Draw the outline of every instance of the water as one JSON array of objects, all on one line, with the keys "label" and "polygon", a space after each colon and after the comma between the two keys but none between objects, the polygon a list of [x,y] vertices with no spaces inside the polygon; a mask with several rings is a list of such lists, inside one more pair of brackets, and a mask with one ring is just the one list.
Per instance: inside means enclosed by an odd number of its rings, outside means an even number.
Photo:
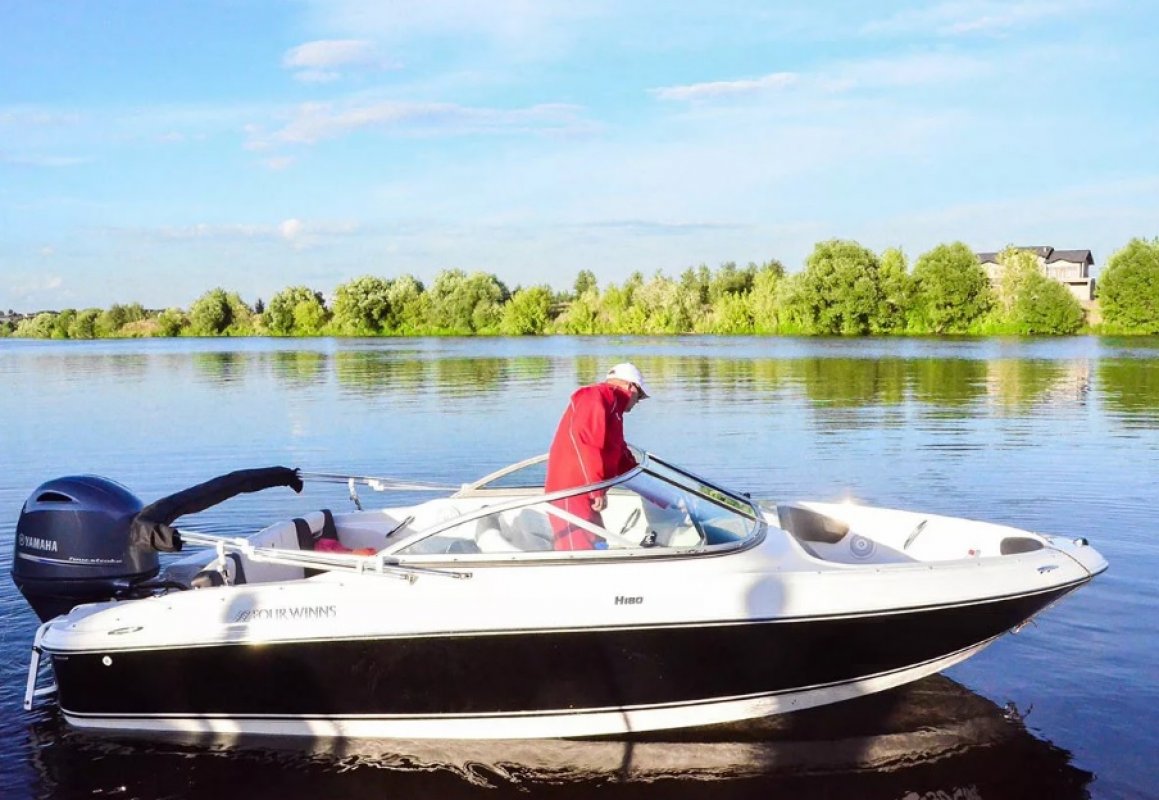
[{"label": "water", "polygon": [[[86,471],[118,479],[147,501],[236,468],[274,465],[458,483],[545,450],[569,392],[621,359],[638,363],[655,394],[625,421],[631,441],[730,486],[774,499],[842,499],[1004,522],[1044,532],[1087,537],[1110,559],[1111,571],[1038,618],[1038,622],[940,677],[852,704],[702,735],[660,734],[631,742],[471,743],[117,740],[73,732],[47,707],[26,714],[20,707],[34,618],[5,577],[0,584],[0,797],[249,797],[257,785],[269,796],[434,797],[525,795],[650,797],[823,796],[832,797],[1158,797],[1159,673],[1154,503],[1159,469],[1159,339],[811,340],[688,337],[651,339],[196,340],[93,342],[0,341],[0,565],[6,575],[20,504],[42,480]],[[327,486],[301,497],[279,490],[244,497],[182,522],[184,527],[237,534],[318,507],[349,508],[343,488]]]}]

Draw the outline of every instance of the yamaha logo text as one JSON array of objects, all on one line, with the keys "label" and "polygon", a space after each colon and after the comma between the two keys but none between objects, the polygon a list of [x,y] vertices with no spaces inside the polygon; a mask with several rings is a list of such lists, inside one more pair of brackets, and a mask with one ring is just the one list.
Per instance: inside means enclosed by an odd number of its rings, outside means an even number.
[{"label": "yamaha logo text", "polygon": [[50,552],[58,552],[58,543],[54,540],[47,539],[20,534],[18,542],[20,547]]}]

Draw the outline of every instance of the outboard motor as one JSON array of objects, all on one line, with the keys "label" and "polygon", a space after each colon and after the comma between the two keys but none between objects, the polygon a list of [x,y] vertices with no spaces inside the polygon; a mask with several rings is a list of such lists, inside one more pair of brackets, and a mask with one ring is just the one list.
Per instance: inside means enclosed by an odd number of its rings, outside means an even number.
[{"label": "outboard motor", "polygon": [[71,476],[50,480],[36,489],[25,503],[17,524],[12,572],[13,581],[42,621],[66,613],[76,605],[112,599],[141,582],[156,576],[159,570],[158,553],[146,545],[134,543],[130,535],[130,524],[142,508],[142,502],[122,485],[99,476]]}]

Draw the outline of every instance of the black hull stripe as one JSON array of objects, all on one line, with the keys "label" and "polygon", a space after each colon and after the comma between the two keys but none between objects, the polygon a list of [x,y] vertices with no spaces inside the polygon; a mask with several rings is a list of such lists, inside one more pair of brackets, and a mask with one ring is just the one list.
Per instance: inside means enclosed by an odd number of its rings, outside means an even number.
[{"label": "black hull stripe", "polygon": [[61,708],[91,716],[123,715],[337,717],[353,715],[416,717],[523,713],[535,715],[554,710],[677,706],[721,697],[770,696],[809,687],[848,683],[938,660],[979,645],[1024,622],[1074,587],[999,602],[883,616],[724,626],[540,632],[525,635],[437,637],[241,645],[112,653],[53,655]]},{"label": "black hull stripe", "polygon": [[422,716],[412,715],[379,715],[357,714],[332,715],[308,714],[299,715],[255,714],[243,715],[225,714],[180,715],[170,714],[100,714],[77,712],[61,707],[61,711],[66,715],[81,718],[109,718],[121,720],[242,720],[265,721],[391,721],[436,720],[444,721],[534,718],[563,715],[578,716],[612,713],[679,709],[733,702],[745,702],[804,692],[841,688],[869,680],[886,677],[922,667],[943,659],[959,655],[973,649],[987,646],[1001,636],[1001,634],[986,641],[925,662],[908,665],[892,671],[857,677],[851,680],[789,688],[781,690],[743,695],[708,698],[683,702],[614,707],[575,709],[550,709],[533,712],[499,712],[469,715],[435,714]]},{"label": "black hull stripe", "polygon": [[715,620],[627,625],[596,625],[577,628],[514,628],[394,633],[321,637],[283,638],[247,638],[222,641],[144,646],[77,649],[42,647],[43,652],[55,655],[107,654],[213,648],[227,646],[277,645],[371,641],[410,640],[429,638],[436,639],[488,636],[524,636],[565,633],[610,632],[714,628],[736,626],[792,624],[841,620],[861,620],[975,607],[1015,600],[1034,598],[1047,594],[1062,596],[1091,581],[1093,577],[1089,576],[1071,582],[1029,592],[1008,594],[955,603],[905,607],[861,612],[733,620]]}]

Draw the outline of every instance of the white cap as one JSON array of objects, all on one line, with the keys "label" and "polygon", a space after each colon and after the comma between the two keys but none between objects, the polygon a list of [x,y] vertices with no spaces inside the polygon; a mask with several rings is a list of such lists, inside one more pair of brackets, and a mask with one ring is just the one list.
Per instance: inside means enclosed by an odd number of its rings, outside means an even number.
[{"label": "white cap", "polygon": [[643,377],[639,369],[633,363],[625,362],[614,365],[608,372],[607,377],[618,379],[634,384],[638,387],[641,399],[649,397],[650,393],[645,386]]}]

